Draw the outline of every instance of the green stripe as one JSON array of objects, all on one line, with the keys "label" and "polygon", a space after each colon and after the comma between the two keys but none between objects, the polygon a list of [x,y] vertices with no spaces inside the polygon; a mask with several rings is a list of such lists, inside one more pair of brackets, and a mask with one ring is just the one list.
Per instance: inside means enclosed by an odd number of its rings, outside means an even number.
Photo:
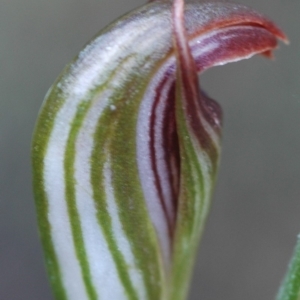
[{"label": "green stripe", "polygon": [[[65,102],[64,94],[58,84],[64,81],[65,77],[70,73],[70,66],[73,64],[68,64],[62,73],[55,82],[49,95],[45,100],[41,109],[34,131],[32,145],[33,185],[40,236],[44,251],[46,266],[53,291],[56,298],[62,300],[68,300],[67,292],[64,286],[60,267],[51,234],[51,225],[48,218],[49,211],[47,195],[45,191],[44,174],[44,161],[50,139],[55,123],[57,114]],[[110,77],[106,80],[109,81]]]},{"label": "green stripe", "polygon": [[96,290],[93,284],[91,279],[92,277],[84,243],[83,235],[81,225],[79,213],[77,209],[76,202],[76,198],[75,185],[77,184],[74,177],[74,167],[76,151],[76,140],[83,121],[87,111],[90,105],[90,102],[83,102],[78,105],[77,112],[72,123],[66,147],[64,160],[65,178],[65,193],[68,210],[68,213],[71,225],[72,233],[74,244],[76,254],[79,261],[84,282],[89,299],[94,300],[98,299]]},{"label": "green stripe", "polygon": [[[76,141],[82,125],[91,106],[95,100],[97,101],[97,95],[105,90],[107,85],[113,82],[115,76],[122,70],[123,66],[131,56],[128,56],[121,61],[117,68],[112,71],[102,85],[89,92],[89,96],[84,97],[91,100],[86,100],[78,105],[76,114],[72,122],[66,147],[64,162],[65,176],[66,188],[65,192],[67,203],[69,217],[70,219],[76,255],[79,261],[85,286],[89,299],[94,300],[99,299],[95,288],[92,282],[92,277],[85,247],[80,221],[80,217],[77,209],[75,188],[76,182],[74,174],[74,167],[76,152]],[[137,299],[136,297],[131,299]]]},{"label": "green stripe", "polygon": [[[116,90],[111,100],[111,104],[116,105],[116,110],[112,111],[108,108],[99,121],[97,129],[95,133],[95,144],[91,162],[92,168],[92,180],[94,191],[94,197],[97,203],[99,220],[104,232],[118,269],[119,275],[130,299],[138,299],[136,294],[131,293],[133,289],[128,274],[128,269],[133,266],[126,266],[124,259],[115,242],[112,235],[111,220],[106,211],[106,207],[103,183],[103,166],[106,161],[104,144],[110,155],[112,170],[112,182],[114,193],[118,208],[119,216],[124,232],[130,244],[138,270],[135,272],[140,272],[143,277],[146,289],[147,299],[161,299],[162,292],[162,283],[160,271],[161,264],[159,247],[153,227],[148,215],[146,206],[139,180],[136,158],[136,126],[139,104],[146,87],[140,79],[140,75],[134,76],[128,77],[127,82],[121,88]],[[132,96],[132,87],[135,87],[136,94]],[[124,91],[128,91],[128,95],[124,94]],[[135,82],[139,82],[138,87]]]},{"label": "green stripe", "polygon": [[[161,256],[161,250],[156,233],[151,221],[141,185],[137,163],[136,143],[137,125],[137,120],[141,99],[143,99],[148,82],[140,81],[141,75],[130,77],[126,86],[120,94],[119,105],[118,109],[123,112],[119,116],[116,124],[114,130],[113,138],[111,144],[112,163],[114,192],[119,209],[119,215],[126,235],[130,243],[137,264],[142,273],[144,279],[148,299],[163,299],[164,289],[164,269]],[[135,87],[135,95],[129,88],[133,86]],[[136,82],[140,83],[137,86]]]},{"label": "green stripe", "polygon": [[[127,265],[123,255],[118,246],[113,234],[112,221],[107,210],[107,206],[106,199],[103,173],[104,165],[107,161],[107,148],[105,148],[106,143],[108,142],[113,134],[111,129],[119,112],[110,109],[110,105],[118,105],[118,104],[115,98],[118,98],[118,94],[122,95],[122,89],[118,90],[114,89],[114,94],[111,98],[107,108],[103,112],[102,116],[100,116],[94,135],[94,148],[91,157],[90,166],[91,164],[91,182],[93,189],[93,197],[97,211],[97,217],[115,264],[119,278],[125,290],[127,298],[131,300],[138,300],[139,298],[132,284],[129,274],[129,269],[133,267]],[[111,77],[108,82],[113,82],[113,76],[117,75],[122,72],[123,66],[131,57],[131,55],[125,58],[119,63],[118,68],[113,71]],[[124,86],[123,82],[120,86]]]},{"label": "green stripe", "polygon": [[[46,265],[49,277],[55,297],[61,300],[68,300],[67,292],[64,286],[60,267],[51,234],[51,225],[48,219],[48,199],[45,191],[44,176],[44,161],[50,139],[55,123],[57,114],[65,102],[64,93],[60,88],[65,79],[70,72],[70,67],[73,63],[70,63],[56,80],[49,95],[45,100],[41,109],[35,129],[32,144],[33,184],[36,207],[39,228],[40,236],[44,251]],[[122,68],[122,62],[118,67],[107,75],[107,78],[104,84],[95,90],[99,92],[102,88],[112,80],[112,77],[116,75]],[[125,57],[124,62],[127,61]],[[76,61],[77,57],[73,60]]]},{"label": "green stripe", "polygon": [[[200,219],[200,215],[203,210],[204,201],[207,199],[203,189],[203,181],[201,180],[202,174],[200,166],[192,147],[188,148],[188,143],[186,140],[185,151],[187,157],[181,165],[182,175],[182,193],[180,196],[180,201],[181,205],[178,209],[178,215],[176,231],[176,240],[174,246],[174,251],[173,268],[172,272],[173,278],[172,286],[173,290],[172,300],[179,299],[186,299],[183,294],[187,293],[189,285],[189,280],[194,262],[195,256],[195,252],[197,248],[199,237],[198,237],[203,228],[206,216]],[[202,206],[199,210],[195,211],[195,201],[201,201]],[[197,195],[195,189],[195,185],[200,185],[201,195]],[[199,178],[194,177],[195,168]]]},{"label": "green stripe", "polygon": [[109,138],[109,132],[110,122],[105,119],[110,119],[107,113],[103,113],[100,119],[94,135],[94,147],[91,159],[91,182],[93,189],[93,199],[94,199],[97,211],[97,217],[109,249],[115,263],[120,280],[124,288],[128,299],[138,300],[138,297],[131,282],[125,260],[121,252],[118,247],[113,234],[112,223],[111,217],[107,209],[103,171],[105,162],[106,162],[105,144],[106,134]]},{"label": "green stripe", "polygon": [[[33,182],[36,206],[40,235],[44,251],[46,264],[53,291],[57,299],[63,300],[67,300],[67,294],[64,287],[60,268],[53,242],[51,234],[51,226],[48,219],[48,199],[45,191],[44,176],[44,159],[47,149],[51,132],[54,126],[55,120],[53,116],[55,116],[63,104],[64,100],[63,98],[59,96],[61,92],[56,86],[51,92],[40,113],[35,129],[32,145]],[[56,83],[60,81],[61,77],[57,79]],[[68,72],[68,68],[66,68],[66,72]]]},{"label": "green stripe", "polygon": [[55,252],[51,234],[51,226],[48,220],[48,206],[46,193],[44,191],[44,183],[42,179],[43,173],[42,169],[40,169],[40,163],[38,158],[36,154],[34,154],[32,159],[36,162],[33,164],[34,168],[33,172],[34,184],[34,194],[36,201],[36,208],[38,216],[37,215],[38,222],[41,241],[44,249],[45,261],[49,275],[49,278],[55,295],[57,299],[63,300],[67,300],[66,292],[63,285],[62,280],[61,272],[57,257]]},{"label": "green stripe", "polygon": [[[196,149],[192,141],[192,134],[187,123],[188,117],[186,117],[182,102],[185,101],[176,96],[176,110],[177,130],[179,138],[181,162],[181,191],[176,224],[177,223],[174,246],[174,252],[171,287],[171,295],[170,299],[174,300],[179,299],[185,299],[188,291],[190,277],[199,239],[203,229],[206,218],[207,209],[210,202],[209,200],[212,186],[207,187],[204,181],[204,177],[208,176],[212,178],[213,174],[208,170],[208,174],[204,174],[203,167],[198,159],[197,154],[198,149]],[[201,201],[197,206],[197,211],[195,208],[195,201]],[[197,194],[196,187],[199,187],[200,195]],[[177,95],[181,94],[177,90]]]}]

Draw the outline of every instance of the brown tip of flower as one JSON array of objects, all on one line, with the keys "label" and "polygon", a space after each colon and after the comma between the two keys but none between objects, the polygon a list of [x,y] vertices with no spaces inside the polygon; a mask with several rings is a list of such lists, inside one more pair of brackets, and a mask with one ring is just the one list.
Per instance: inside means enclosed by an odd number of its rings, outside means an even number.
[{"label": "brown tip of flower", "polygon": [[268,22],[266,28],[267,29],[277,37],[275,38],[277,38],[286,44],[289,44],[290,42],[288,38],[285,33],[272,22]]},{"label": "brown tip of flower", "polygon": [[268,50],[266,51],[261,53],[261,55],[265,57],[270,59],[274,59],[274,55],[272,51],[273,50]]}]

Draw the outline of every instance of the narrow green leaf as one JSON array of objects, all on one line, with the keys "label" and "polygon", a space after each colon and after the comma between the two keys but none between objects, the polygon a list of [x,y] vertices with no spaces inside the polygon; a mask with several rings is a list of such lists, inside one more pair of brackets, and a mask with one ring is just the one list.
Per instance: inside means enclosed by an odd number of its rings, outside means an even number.
[{"label": "narrow green leaf", "polygon": [[280,289],[276,299],[279,300],[299,300],[300,298],[300,239],[298,238],[294,253],[290,263],[289,266],[287,273],[283,281]]}]

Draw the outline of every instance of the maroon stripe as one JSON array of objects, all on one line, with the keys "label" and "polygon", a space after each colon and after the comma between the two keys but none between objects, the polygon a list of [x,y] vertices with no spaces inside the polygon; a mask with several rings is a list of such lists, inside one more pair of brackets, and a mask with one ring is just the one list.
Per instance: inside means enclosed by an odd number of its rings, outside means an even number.
[{"label": "maroon stripe", "polygon": [[163,129],[163,149],[165,149],[164,156],[167,165],[169,180],[171,184],[171,188],[172,202],[174,209],[175,216],[174,217],[174,223],[177,222],[175,221],[178,202],[179,187],[180,173],[180,162],[179,145],[175,113],[175,81],[172,85],[168,94],[168,98],[166,108],[165,110],[162,131]]},{"label": "maroon stripe", "polygon": [[215,30],[215,34],[193,47],[204,47],[210,44],[217,43],[222,46],[201,55],[195,61],[192,55],[188,42],[188,38],[185,29],[183,15],[175,19],[175,10],[183,3],[175,0],[173,8],[173,21],[174,37],[178,67],[177,76],[178,84],[180,84],[184,110],[188,124],[201,146],[211,157],[213,162],[218,154],[216,146],[205,129],[201,115],[216,133],[220,135],[221,117],[221,110],[218,104],[200,91],[198,80],[197,71],[201,71],[219,62],[242,57],[251,53],[260,52],[265,52],[275,47],[277,43],[276,36],[284,39],[284,35],[274,25],[255,13],[249,12],[246,17],[244,13],[229,20],[224,20],[220,23],[210,24],[211,28],[207,28],[201,33],[206,33]]},{"label": "maroon stripe", "polygon": [[[200,43],[193,46],[195,53],[198,47],[204,47],[216,42],[221,46],[202,54],[194,60],[186,36],[181,40],[177,30],[182,30],[183,23],[175,28],[174,32],[177,60],[177,82],[182,88],[181,93],[182,103],[185,116],[189,129],[193,134],[200,146],[210,157],[212,163],[216,165],[218,158],[218,148],[205,128],[204,121],[219,135],[221,134],[221,123],[222,113],[219,104],[202,92],[199,87],[197,71],[202,71],[216,64],[248,55],[249,53],[262,52],[270,57],[270,50],[276,46],[277,42],[275,36],[285,38],[271,23],[267,23],[261,18],[250,14],[249,23],[236,24],[242,20],[241,16],[235,16],[234,20],[224,20],[220,23],[216,22],[203,30],[202,34],[209,32],[215,33]],[[178,136],[176,125],[175,106],[175,83],[171,86],[166,99],[161,97],[161,93],[167,83],[168,78],[173,76],[174,65],[172,65],[164,75],[163,79],[157,85],[150,118],[149,138],[149,147],[151,159],[151,166],[154,178],[154,183],[167,224],[170,238],[172,238],[177,210],[180,178],[180,158]],[[158,165],[161,158],[161,153],[157,153],[156,146],[158,142],[156,138],[157,135],[162,137],[162,154],[167,169],[165,174],[160,174]],[[165,199],[164,191],[162,185],[160,176],[165,176],[169,183],[171,199]],[[168,210],[167,200],[172,200],[174,215]],[[166,101],[164,112],[160,112],[159,101]],[[156,127],[158,114],[163,116],[161,126]],[[188,49],[186,53],[183,48]]]},{"label": "maroon stripe", "polygon": [[157,155],[155,147],[155,125],[157,120],[156,113],[157,107],[161,99],[161,91],[166,83],[168,78],[165,75],[163,79],[156,88],[155,93],[155,98],[153,103],[150,121],[150,127],[149,138],[150,136],[149,144],[151,160],[151,165],[153,172],[155,184],[159,198],[167,223],[169,237],[172,238],[173,234],[174,225],[172,221],[169,216],[163,193],[158,171],[157,159]]},{"label": "maroon stripe", "polygon": [[271,33],[265,29],[260,27],[240,26],[233,26],[222,30],[218,30],[215,34],[204,40],[199,44],[193,45],[192,50],[196,52],[196,48],[205,47],[212,43],[216,42],[222,45],[200,56],[195,58],[197,69],[198,72],[202,72],[210,67],[214,66],[219,62],[246,56],[252,53],[259,52],[270,57],[272,48],[273,50],[277,45],[276,37]]},{"label": "maroon stripe", "polygon": [[[179,84],[180,90],[181,103],[187,123],[203,150],[207,152],[210,157],[212,162],[216,162],[218,151],[207,131],[206,131],[202,121],[202,115],[208,123],[212,118],[210,118],[209,113],[210,110],[206,109],[206,105],[211,103],[207,97],[201,97],[201,94],[198,81],[197,68],[188,43],[188,38],[185,30],[183,12],[180,8],[183,2],[179,1],[174,1],[173,10],[173,29],[177,63],[177,77],[176,84]],[[179,13],[178,17],[175,15]]]}]

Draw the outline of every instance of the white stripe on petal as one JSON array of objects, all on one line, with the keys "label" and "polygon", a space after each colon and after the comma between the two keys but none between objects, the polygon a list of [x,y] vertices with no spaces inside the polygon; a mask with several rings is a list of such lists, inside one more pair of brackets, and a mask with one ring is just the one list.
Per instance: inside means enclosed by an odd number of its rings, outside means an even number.
[{"label": "white stripe on petal", "polygon": [[[140,270],[136,267],[135,259],[130,246],[123,229],[122,224],[119,218],[119,213],[114,194],[112,183],[112,173],[109,158],[104,166],[105,190],[107,202],[107,208],[112,221],[113,236],[116,242],[118,249],[121,249],[125,262],[128,267],[128,271],[131,282],[135,290],[138,294],[138,299],[142,300],[147,299],[145,291],[145,287]],[[123,299],[121,298],[114,298],[117,299]]]},{"label": "white stripe on petal", "polygon": [[70,123],[67,123],[66,120],[73,120],[76,112],[76,106],[70,105],[65,107],[58,113],[52,133],[50,137],[44,163],[44,176],[45,188],[48,200],[48,216],[51,227],[51,234],[54,247],[60,267],[63,282],[68,298],[73,300],[83,300],[88,299],[85,288],[78,259],[77,259],[75,251],[65,194],[65,186],[64,157],[66,145],[70,128]]},{"label": "white stripe on petal", "polygon": [[[152,167],[151,157],[149,143],[150,139],[149,135],[150,129],[150,125],[151,113],[156,94],[156,88],[163,78],[171,63],[174,59],[167,62],[153,79],[149,85],[140,106],[137,125],[137,159],[141,183],[149,213],[157,234],[162,250],[163,260],[167,267],[169,267],[171,256],[171,244],[166,217],[163,210],[155,184],[155,180]],[[170,76],[161,95],[165,97],[165,103],[167,99],[167,92],[171,85],[174,79]],[[163,173],[166,170],[162,170],[163,166],[160,169],[161,180],[163,180]],[[156,149],[159,153],[161,149],[157,143],[156,145]]]},{"label": "white stripe on petal", "polygon": [[75,170],[76,190],[76,200],[77,208],[79,213],[84,243],[91,274],[91,279],[94,286],[100,299],[111,299],[112,295],[116,299],[123,299],[125,292],[118,275],[116,267],[97,218],[97,212],[93,195],[93,189],[91,183],[91,171],[90,160],[94,142],[93,135],[99,117],[107,106],[109,102],[110,93],[107,92],[97,96],[97,100],[88,112],[80,130],[76,142]]}]

